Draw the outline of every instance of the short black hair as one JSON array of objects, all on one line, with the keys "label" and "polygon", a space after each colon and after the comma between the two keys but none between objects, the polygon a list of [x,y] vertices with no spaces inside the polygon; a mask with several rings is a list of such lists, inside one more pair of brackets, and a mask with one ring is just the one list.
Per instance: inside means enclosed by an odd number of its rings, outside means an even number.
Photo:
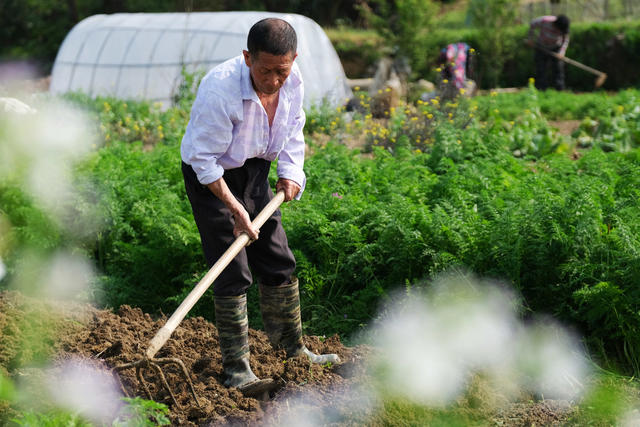
[{"label": "short black hair", "polygon": [[570,21],[568,17],[564,15],[561,14],[556,17],[556,19],[553,24],[557,28],[562,31],[563,34],[567,34],[569,31]]},{"label": "short black hair", "polygon": [[297,48],[297,36],[293,27],[287,22],[281,19],[275,18],[267,18],[259,21],[253,25],[249,32],[247,40],[247,47],[250,54],[255,57],[259,52],[263,52],[279,56],[290,54],[295,55]]}]

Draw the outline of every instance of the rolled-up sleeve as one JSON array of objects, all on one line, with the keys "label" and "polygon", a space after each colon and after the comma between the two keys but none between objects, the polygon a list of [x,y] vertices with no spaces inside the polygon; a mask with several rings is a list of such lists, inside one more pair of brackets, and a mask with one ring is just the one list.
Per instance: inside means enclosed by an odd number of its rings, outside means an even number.
[{"label": "rolled-up sleeve", "polygon": [[304,89],[301,81],[297,89],[299,89],[291,106],[289,119],[287,124],[288,126],[287,141],[279,155],[277,169],[278,177],[292,180],[302,188],[296,197],[297,200],[301,197],[306,185],[306,177],[303,169],[305,150],[305,144],[303,132],[306,118],[303,108]]},{"label": "rolled-up sleeve", "polygon": [[232,141],[233,129],[231,106],[218,94],[208,91],[199,91],[193,106],[189,123],[182,142],[182,158],[184,162],[192,166],[200,183],[206,185],[216,181],[224,175],[224,168],[218,164],[218,160],[227,150]]}]

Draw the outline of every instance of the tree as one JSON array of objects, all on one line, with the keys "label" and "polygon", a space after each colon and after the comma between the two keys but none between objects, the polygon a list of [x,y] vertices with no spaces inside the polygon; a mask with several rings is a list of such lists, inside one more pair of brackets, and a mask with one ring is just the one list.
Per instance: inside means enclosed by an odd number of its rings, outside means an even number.
[{"label": "tree", "polygon": [[427,35],[433,27],[433,20],[439,7],[431,0],[372,0],[370,5],[363,1],[358,7],[363,15],[367,18],[371,26],[377,30],[386,42],[387,47],[396,55],[408,58],[414,68],[421,68],[426,60],[430,56],[430,52],[424,52],[421,48],[424,44],[419,41]]},{"label": "tree", "polygon": [[517,41],[507,37],[507,28],[514,25],[516,19],[518,0],[470,0],[468,12],[471,22],[480,31],[479,44],[478,48],[483,56],[484,71],[491,85],[496,87],[505,62],[513,56],[513,51],[517,45]]}]

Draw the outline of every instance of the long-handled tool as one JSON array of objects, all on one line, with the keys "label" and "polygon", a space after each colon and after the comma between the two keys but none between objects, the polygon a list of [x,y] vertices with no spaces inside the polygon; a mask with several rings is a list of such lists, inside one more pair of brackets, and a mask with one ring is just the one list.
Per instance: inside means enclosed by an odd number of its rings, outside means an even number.
[{"label": "long-handled tool", "polygon": [[[188,372],[183,362],[177,358],[154,358],[156,354],[167,341],[171,335],[190,310],[219,275],[243,248],[250,243],[250,237],[245,233],[241,233],[227,250],[210,269],[184,300],[150,342],[144,356],[139,360],[117,366],[112,370],[116,372],[135,367],[137,377],[143,387],[148,398],[152,399],[149,388],[144,379],[143,374],[144,370],[151,368],[157,373],[163,386],[171,397],[175,405],[179,405],[162,371],[161,365],[175,364],[185,379],[196,402],[200,405]],[[279,207],[285,199],[284,191],[278,191],[274,197],[255,218],[252,223],[253,227],[259,229]],[[125,394],[126,390],[122,387]]]},{"label": "long-handled tool", "polygon": [[579,68],[593,74],[597,76],[594,84],[596,88],[600,88],[607,78],[607,74],[603,72],[590,67],[572,59],[566,57],[536,44],[535,48],[557,59]]}]

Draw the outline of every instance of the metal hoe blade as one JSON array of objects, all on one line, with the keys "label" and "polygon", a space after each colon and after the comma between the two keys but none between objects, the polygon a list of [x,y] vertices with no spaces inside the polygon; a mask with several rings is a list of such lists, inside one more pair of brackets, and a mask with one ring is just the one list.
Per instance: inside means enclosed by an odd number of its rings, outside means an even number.
[{"label": "metal hoe blade", "polygon": [[[190,391],[198,406],[201,406],[190,378],[187,370],[183,362],[177,358],[144,358],[137,361],[120,365],[111,370],[114,374],[127,369],[135,368],[136,372],[136,377],[144,389],[148,399],[153,400],[149,387],[144,378],[144,371],[148,369],[153,369],[159,378],[164,388],[169,394],[173,402],[176,407],[181,407],[177,400],[173,391],[169,385],[160,365],[166,365],[173,364],[179,367],[179,371],[187,382]],[[118,374],[114,375],[117,379],[124,394],[129,396]]]}]

